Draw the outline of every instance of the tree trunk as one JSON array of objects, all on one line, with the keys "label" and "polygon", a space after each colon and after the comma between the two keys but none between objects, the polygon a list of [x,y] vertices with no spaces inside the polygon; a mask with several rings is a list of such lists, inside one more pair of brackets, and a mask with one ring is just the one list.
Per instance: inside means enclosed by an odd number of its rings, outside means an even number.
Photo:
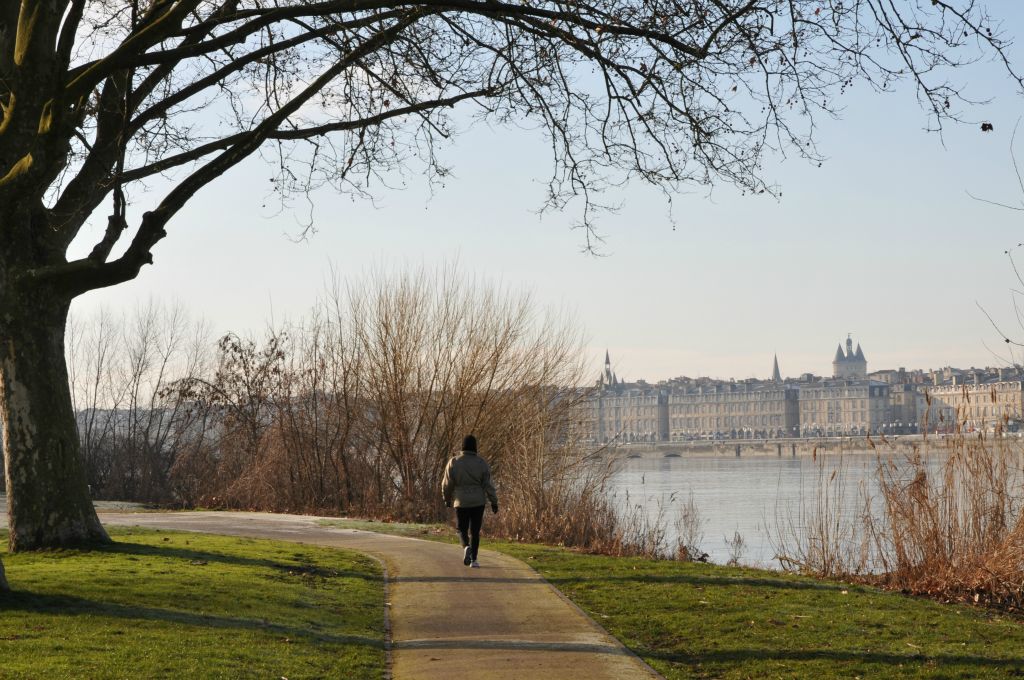
[{"label": "tree trunk", "polygon": [[2,562],[0,562],[0,593],[9,592],[9,587],[5,578],[4,568]]},{"label": "tree trunk", "polygon": [[4,448],[11,551],[66,546],[109,541],[92,504],[82,462],[66,367],[64,338],[69,302],[35,290],[35,294],[9,294],[0,306],[0,414],[3,420]]}]

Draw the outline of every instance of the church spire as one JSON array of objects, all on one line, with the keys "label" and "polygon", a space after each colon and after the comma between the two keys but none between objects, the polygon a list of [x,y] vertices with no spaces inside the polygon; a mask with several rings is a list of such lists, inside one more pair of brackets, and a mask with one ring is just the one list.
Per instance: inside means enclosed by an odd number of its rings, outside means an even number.
[{"label": "church spire", "polygon": [[779,366],[777,358],[777,354],[774,354],[773,365],[772,380],[777,383],[781,383],[782,379],[780,373]]}]

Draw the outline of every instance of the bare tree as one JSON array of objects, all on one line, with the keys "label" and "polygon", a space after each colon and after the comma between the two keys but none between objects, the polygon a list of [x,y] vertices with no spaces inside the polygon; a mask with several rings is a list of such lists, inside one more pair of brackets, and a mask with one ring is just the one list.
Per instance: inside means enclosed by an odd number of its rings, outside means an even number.
[{"label": "bare tree", "polygon": [[[476,432],[497,472],[508,460],[511,467],[504,493],[512,500],[504,517],[537,523],[537,508],[566,508],[588,461],[565,444],[581,394],[574,387],[582,382],[581,337],[566,314],[539,318],[528,295],[512,293],[479,280],[462,278],[452,266],[435,271],[377,275],[364,284],[334,289],[307,320],[271,334],[262,345],[230,336],[221,341],[217,372],[176,382],[173,391],[211,426],[193,428],[191,445],[179,446],[173,477],[182,504],[284,511],[319,512],[436,520],[444,515],[437,484],[444,464],[466,432]],[[523,534],[521,521],[505,522]]]},{"label": "bare tree", "polygon": [[[910,79],[936,125],[962,115],[960,91],[946,80],[951,69],[985,55],[1001,60],[1012,75],[1004,38],[976,0],[610,0],[606,2],[466,0],[24,0],[0,6],[0,402],[3,412],[11,549],[107,540],[86,492],[64,362],[64,330],[70,301],[83,292],[132,280],[167,233],[168,223],[199,189],[259,151],[280,165],[275,184],[283,195],[327,184],[360,194],[389,173],[423,171],[435,181],[447,173],[435,145],[455,132],[451,109],[465,102],[468,117],[535,124],[547,133],[553,162],[548,203],[556,208],[579,196],[585,227],[602,189],[636,177],[670,191],[683,183],[731,182],[750,191],[772,191],[759,172],[765,150],[782,147],[813,158],[813,115],[834,112],[834,99],[856,79],[885,90],[897,80]],[[68,246],[106,203],[107,229],[86,258],[67,261]],[[143,197],[144,182],[166,172],[176,180],[163,196]],[[131,224],[127,208],[132,201],[145,211]]]},{"label": "bare tree", "polygon": [[109,311],[101,310],[94,318],[87,320],[75,316],[69,320],[67,336],[67,351],[72,402],[75,413],[83,462],[89,487],[93,489],[104,488],[109,478],[112,456],[108,454],[113,446],[115,420],[104,413],[120,408],[123,395],[116,385],[116,379],[117,325]]},{"label": "bare tree", "polygon": [[321,305],[306,322],[290,331],[290,335],[295,341],[280,383],[276,404],[271,448],[279,466],[278,479],[283,481],[278,488],[289,495],[282,507],[303,511],[364,512],[367,496],[368,452],[361,446],[365,404],[362,394],[361,352],[350,332],[349,325],[337,306]]},{"label": "bare tree", "polygon": [[94,498],[110,498],[154,502],[171,502],[168,472],[188,427],[183,427],[188,405],[169,389],[172,383],[198,375],[203,370],[208,341],[205,324],[191,322],[180,305],[169,306],[151,302],[130,315],[114,317],[107,309],[90,318],[73,317],[68,328],[68,361],[71,390],[86,476]]},{"label": "bare tree", "polygon": [[189,403],[203,413],[202,421],[213,422],[214,448],[193,449],[203,458],[216,457],[215,461],[206,460],[205,468],[215,473],[201,486],[217,490],[221,501],[233,506],[250,508],[259,505],[258,499],[267,497],[277,483],[265,446],[268,433],[273,424],[275,407],[285,367],[287,335],[273,332],[261,348],[255,341],[228,334],[218,341],[218,365],[213,377],[199,376],[185,378],[177,383],[172,390],[176,401]]},{"label": "bare tree", "polygon": [[473,431],[487,446],[487,455],[498,471],[504,454],[512,446],[514,422],[529,415],[524,407],[536,391],[557,386],[573,386],[579,382],[579,333],[564,325],[536,323],[534,306],[529,295],[511,293],[479,281],[465,281],[452,267],[393,276],[378,275],[367,286],[350,292],[351,314],[362,354],[363,394],[368,407],[366,432],[373,439],[365,444],[382,470],[377,495],[390,515],[413,519],[437,518],[442,502],[436,488],[447,459],[465,434]]}]

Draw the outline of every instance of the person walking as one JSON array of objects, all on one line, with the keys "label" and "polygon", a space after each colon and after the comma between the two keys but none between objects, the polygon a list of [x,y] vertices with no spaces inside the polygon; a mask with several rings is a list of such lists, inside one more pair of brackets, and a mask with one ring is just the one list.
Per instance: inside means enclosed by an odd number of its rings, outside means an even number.
[{"label": "person walking", "polygon": [[441,488],[446,508],[455,505],[460,542],[463,548],[463,565],[479,568],[478,553],[483,516],[488,500],[494,513],[498,513],[498,501],[495,488],[492,483],[489,464],[477,453],[477,442],[475,436],[471,434],[464,438],[461,452],[449,459],[444,472]]}]

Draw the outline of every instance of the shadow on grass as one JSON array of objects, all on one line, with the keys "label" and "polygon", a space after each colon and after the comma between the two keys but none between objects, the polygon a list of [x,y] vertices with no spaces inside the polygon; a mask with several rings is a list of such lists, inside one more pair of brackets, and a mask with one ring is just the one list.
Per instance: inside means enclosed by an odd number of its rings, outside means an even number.
[{"label": "shadow on grass", "polygon": [[90,548],[96,552],[166,559],[176,559],[194,563],[217,563],[251,567],[257,567],[273,569],[286,574],[316,576],[327,578],[338,577],[357,578],[378,583],[382,581],[382,576],[349,570],[315,566],[303,563],[292,563],[276,561],[272,559],[248,557],[234,554],[187,548],[188,547],[155,545],[128,542],[123,540]]},{"label": "shadow on grass", "polygon": [[[910,663],[926,663],[938,666],[966,665],[978,668],[1024,670],[1024,658],[998,658],[961,654],[900,654],[866,651],[758,649],[738,649],[700,652],[691,654],[667,652],[663,650],[651,650],[637,645],[633,650],[642,657],[671,663],[688,665],[695,670],[699,668],[706,673],[710,671],[709,665],[719,664],[731,666],[742,663],[772,661],[820,661],[838,663],[848,663],[881,664],[897,666]],[[894,677],[899,675],[894,669]]]},{"label": "shadow on grass", "polygon": [[849,585],[799,580],[777,579],[766,577],[752,577],[719,576],[695,574],[652,574],[639,572],[635,575],[615,575],[599,576],[589,575],[583,580],[569,576],[561,577],[545,576],[553,584],[563,584],[600,582],[632,584],[682,584],[696,586],[709,586],[732,587],[738,586],[761,587],[777,589],[829,591],[837,592],[850,589]]},{"label": "shadow on grass", "polygon": [[65,595],[42,595],[15,590],[7,594],[0,602],[0,612],[25,612],[71,616],[100,616],[135,621],[149,621],[218,629],[264,631],[295,639],[301,639],[318,643],[352,644],[384,649],[384,640],[354,635],[333,635],[278,623],[246,618],[206,615],[183,611],[141,606],[124,605]]}]

